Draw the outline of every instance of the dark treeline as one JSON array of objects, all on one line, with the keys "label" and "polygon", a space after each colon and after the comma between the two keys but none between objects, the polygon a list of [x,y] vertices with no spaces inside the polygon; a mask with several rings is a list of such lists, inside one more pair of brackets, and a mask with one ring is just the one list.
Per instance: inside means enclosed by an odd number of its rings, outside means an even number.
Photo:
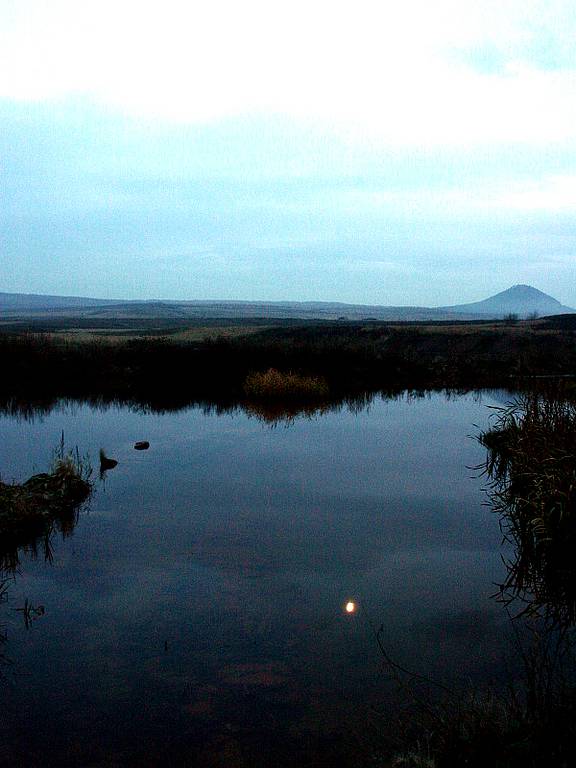
[{"label": "dark treeline", "polygon": [[576,370],[576,347],[573,333],[512,326],[391,326],[379,323],[349,324],[335,323],[273,328],[231,339],[217,338],[200,342],[177,342],[168,338],[131,339],[112,344],[96,341],[66,341],[39,334],[0,335],[0,351],[4,372],[0,386],[0,394],[34,397],[116,397],[146,401],[171,398],[184,403],[192,400],[233,401],[243,396],[244,381],[251,372],[273,368],[324,377],[331,395],[336,398],[360,392],[407,388],[496,386],[510,385],[511,379],[542,375],[572,375]]}]

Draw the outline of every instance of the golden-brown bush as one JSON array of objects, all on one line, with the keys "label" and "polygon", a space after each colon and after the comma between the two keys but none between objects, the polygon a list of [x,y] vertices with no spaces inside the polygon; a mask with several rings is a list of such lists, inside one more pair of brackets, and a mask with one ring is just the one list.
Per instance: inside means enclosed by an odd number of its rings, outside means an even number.
[{"label": "golden-brown bush", "polygon": [[278,398],[311,399],[326,398],[330,391],[324,378],[297,374],[292,372],[282,372],[272,368],[264,372],[253,372],[247,376],[244,385],[244,392],[248,397],[261,399]]}]

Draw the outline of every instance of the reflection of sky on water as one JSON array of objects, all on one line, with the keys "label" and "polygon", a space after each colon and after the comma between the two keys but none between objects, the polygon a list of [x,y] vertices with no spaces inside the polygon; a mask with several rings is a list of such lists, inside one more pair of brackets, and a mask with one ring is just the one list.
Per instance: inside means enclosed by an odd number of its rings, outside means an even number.
[{"label": "reflection of sky on water", "polygon": [[[117,752],[123,761],[135,761],[144,729],[150,750],[190,748],[215,740],[228,722],[240,742],[256,729],[265,742],[267,732],[297,728],[329,732],[339,706],[356,708],[392,695],[379,674],[376,649],[363,616],[364,609],[385,626],[387,647],[405,666],[449,677],[498,674],[501,649],[499,607],[487,600],[501,572],[498,522],[482,507],[481,480],[470,480],[470,467],[482,461],[482,449],[468,436],[489,417],[485,404],[469,396],[449,401],[436,394],[429,399],[375,402],[359,415],[343,410],[272,429],[240,413],[218,416],[192,410],[160,416],[113,409],[100,412],[81,406],[26,424],[2,418],[1,468],[3,477],[20,479],[45,469],[64,429],[66,442],[96,459],[100,446],[120,464],[106,476],[70,540],[55,543],[54,567],[26,559],[10,590],[11,605],[20,605],[26,598],[46,606],[46,612],[27,633],[13,611],[9,616],[9,650],[20,683],[11,695],[10,740],[32,750],[47,735],[59,742],[55,754],[63,765],[63,744],[80,743],[81,755],[104,750],[102,760]],[[361,608],[353,617],[341,609],[352,594]],[[133,451],[135,440],[150,440],[148,452]],[[36,723],[33,737],[22,730],[23,718]]]}]

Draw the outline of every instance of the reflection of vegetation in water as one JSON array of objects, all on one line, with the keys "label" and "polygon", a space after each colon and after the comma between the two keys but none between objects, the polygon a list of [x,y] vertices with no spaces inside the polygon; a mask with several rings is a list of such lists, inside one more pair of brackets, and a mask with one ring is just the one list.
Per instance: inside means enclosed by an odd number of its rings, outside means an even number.
[{"label": "reflection of vegetation in water", "polygon": [[40,543],[47,559],[51,559],[51,537],[56,529],[65,537],[71,534],[76,524],[80,508],[90,495],[92,486],[90,482],[91,468],[86,458],[80,457],[78,451],[65,453],[63,440],[55,456],[51,472],[34,475],[22,484],[0,482],[0,569],[14,570],[19,562],[18,553],[21,548],[36,555]]},{"label": "reflection of vegetation in water", "polygon": [[[0,624],[0,680],[3,680],[3,668],[8,662],[3,650],[3,646],[5,645],[7,639],[6,628]],[[8,580],[0,578],[0,604],[4,603],[6,599],[7,581]]]},{"label": "reflection of vegetation in water", "polygon": [[[385,669],[405,692],[409,702],[387,728],[381,746],[376,746],[374,764],[386,768],[454,768],[464,766],[471,768],[486,768],[491,765],[500,768],[565,768],[576,764],[576,688],[574,684],[574,636],[570,630],[531,619],[527,631],[517,631],[513,648],[516,665],[520,664],[521,674],[516,677],[510,674],[504,689],[496,689],[487,684],[477,688],[468,685],[464,691],[452,690],[401,668],[384,653]],[[441,692],[439,696],[434,694],[431,685]],[[518,620],[512,619],[513,627]]]},{"label": "reflection of vegetation in water", "polygon": [[45,607],[42,605],[35,606],[26,598],[23,606],[15,609],[17,611],[21,613],[23,618],[26,629],[30,629],[34,621],[45,614]]},{"label": "reflection of vegetation in water", "polygon": [[358,413],[367,408],[374,399],[372,395],[365,394],[353,397],[316,401],[309,401],[285,399],[262,399],[248,400],[242,403],[241,409],[250,416],[254,416],[262,422],[273,425],[282,423],[288,425],[292,424],[297,418],[312,418],[326,414],[340,411],[343,408],[348,408],[351,412]]},{"label": "reflection of vegetation in water", "polygon": [[486,689],[460,694],[449,692],[439,701],[417,695],[411,679],[410,704],[399,720],[392,758],[380,764],[407,768],[467,766],[510,768],[566,767],[576,764],[576,696],[574,652],[576,613],[576,403],[559,395],[552,396],[535,393],[520,397],[508,407],[496,409],[497,422],[478,439],[488,449],[484,469],[490,480],[488,491],[491,508],[498,513],[505,541],[513,546],[505,582],[501,585],[499,595],[507,610],[512,601],[520,601],[523,608],[510,623],[514,630],[513,665],[522,669],[519,678],[510,674],[504,691]]},{"label": "reflection of vegetation in water", "polygon": [[546,631],[536,632],[528,648],[516,648],[522,656],[523,674],[519,683],[510,683],[508,692],[500,694],[490,691],[471,690],[459,696],[446,696],[440,702],[416,701],[400,715],[393,740],[396,748],[394,757],[381,765],[409,768],[458,768],[463,765],[472,768],[543,768],[566,768],[573,765],[576,752],[576,695],[569,681],[572,676],[565,659],[571,643],[565,635]]},{"label": "reflection of vegetation in water", "polygon": [[500,515],[500,525],[506,541],[514,546],[514,554],[508,562],[508,575],[500,589],[502,599],[507,603],[515,599],[524,600],[526,612],[545,614],[565,624],[573,624],[576,619],[576,559],[574,555],[576,544],[576,403],[562,398],[531,395],[517,399],[509,408],[498,409],[498,419],[493,429],[481,435],[480,440],[488,450],[485,469],[490,479],[489,498],[491,506]]},{"label": "reflection of vegetation in water", "polygon": [[328,396],[320,398],[249,398],[244,394],[234,398],[208,398],[174,397],[171,390],[153,398],[143,397],[134,392],[130,397],[104,396],[75,398],[59,397],[36,399],[0,395],[0,414],[16,420],[31,422],[44,417],[55,411],[73,412],[84,405],[100,411],[119,408],[128,409],[136,413],[164,415],[198,407],[206,415],[221,415],[234,413],[240,410],[269,422],[291,421],[300,416],[313,416],[336,411],[344,407],[355,413],[365,409],[376,399],[380,398],[385,401],[403,400],[411,402],[441,394],[447,401],[471,394],[480,398],[483,390],[460,388],[407,388],[403,386],[372,390],[357,389],[351,393],[335,392],[331,390]]},{"label": "reflection of vegetation in water", "polygon": [[305,417],[311,418],[315,416],[323,414],[336,409],[340,407],[333,404],[287,403],[282,402],[246,402],[241,408],[250,416],[254,416],[261,421],[270,424],[284,423],[289,424],[295,421],[296,418]]},{"label": "reflection of vegetation in water", "polygon": [[199,407],[205,415],[223,415],[242,411],[268,423],[291,422],[300,417],[312,417],[346,408],[356,414],[365,409],[378,397],[385,401],[394,400],[404,400],[408,402],[428,397],[439,392],[448,400],[467,394],[468,390],[424,390],[388,389],[375,392],[359,391],[350,395],[334,394],[320,398],[251,398],[243,397],[231,400],[187,399],[175,401],[169,396],[150,401],[137,398],[87,398],[79,399],[57,398],[41,401],[0,397],[0,414],[19,420],[30,421],[47,416],[54,411],[70,411],[84,405],[102,411],[112,408],[127,408],[136,413],[161,415]]}]

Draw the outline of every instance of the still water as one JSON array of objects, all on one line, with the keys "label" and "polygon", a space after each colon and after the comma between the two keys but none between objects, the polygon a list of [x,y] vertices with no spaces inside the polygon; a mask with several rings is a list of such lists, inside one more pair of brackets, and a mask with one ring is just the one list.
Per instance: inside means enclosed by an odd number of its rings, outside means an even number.
[{"label": "still water", "polygon": [[[7,639],[1,650],[8,660],[0,686],[0,764],[34,766],[302,766],[355,764],[350,754],[365,747],[369,729],[384,729],[402,695],[383,666],[373,632],[379,625],[387,652],[403,667],[455,686],[500,680],[505,664],[507,627],[502,609],[490,596],[503,576],[499,522],[483,504],[483,480],[470,468],[483,462],[484,452],[472,436],[489,423],[490,407],[507,401],[505,392],[448,397],[439,392],[422,398],[377,399],[358,413],[347,408],[272,425],[240,410],[220,415],[193,408],[163,415],[115,407],[103,409],[68,403],[33,419],[1,417],[0,466],[3,481],[21,481],[48,468],[59,437],[93,459],[95,491],[70,537],[55,536],[51,561],[22,554],[0,613]],[[101,481],[97,474],[99,448],[119,462]],[[21,610],[26,601],[40,611],[27,623]],[[139,439],[151,442],[148,451],[133,450]]]}]

